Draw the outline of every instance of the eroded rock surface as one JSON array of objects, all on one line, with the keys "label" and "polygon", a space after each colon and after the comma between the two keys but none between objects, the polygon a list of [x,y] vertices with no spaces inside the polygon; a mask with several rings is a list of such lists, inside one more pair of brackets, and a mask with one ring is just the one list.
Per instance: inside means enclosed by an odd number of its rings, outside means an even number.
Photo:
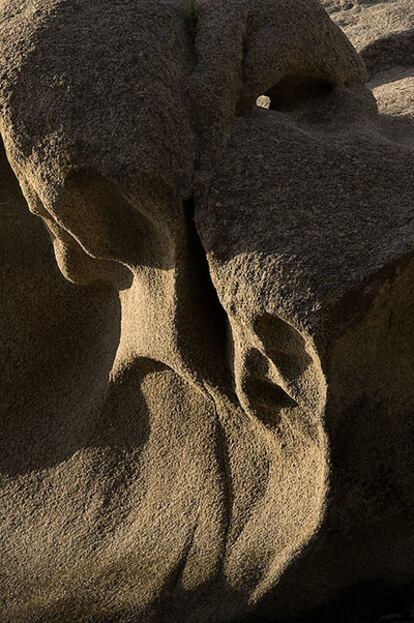
[{"label": "eroded rock surface", "polygon": [[[400,590],[414,574],[413,422],[414,261],[413,97],[414,13],[409,2],[323,1],[323,5],[361,53],[363,60],[316,0],[235,0],[84,2],[77,0],[0,1],[0,129],[7,156],[1,162],[1,364],[4,371],[1,390],[0,620],[14,623],[164,621],[231,622],[253,611],[257,620],[271,621],[302,614],[366,583]],[[24,210],[25,204],[47,224],[59,269],[74,286],[57,277],[45,233]],[[255,105],[260,95],[267,97],[268,109]]]}]

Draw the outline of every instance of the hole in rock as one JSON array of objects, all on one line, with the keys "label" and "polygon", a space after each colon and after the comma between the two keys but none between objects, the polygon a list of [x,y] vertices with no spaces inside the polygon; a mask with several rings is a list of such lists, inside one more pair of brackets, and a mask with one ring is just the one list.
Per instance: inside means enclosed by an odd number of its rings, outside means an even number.
[{"label": "hole in rock", "polygon": [[312,99],[323,97],[332,93],[335,85],[324,79],[300,75],[285,76],[271,89],[267,93],[260,96],[256,102],[258,106],[272,110],[285,111],[293,110],[300,107],[305,103]]},{"label": "hole in rock", "polygon": [[279,370],[287,381],[291,382],[301,375],[307,370],[311,363],[311,358],[307,352],[305,339],[294,327],[284,320],[274,315],[266,313],[256,319],[254,325],[255,332],[263,343],[266,354]]},{"label": "hole in rock", "polygon": [[297,407],[297,402],[273,379],[269,375],[271,363],[261,352],[256,349],[251,349],[246,358],[243,372],[242,389],[250,411],[252,415],[261,421],[265,426],[273,428],[279,425],[280,419],[280,414],[282,409]]},{"label": "hole in rock", "polygon": [[250,409],[254,416],[258,418],[265,426],[273,428],[279,425],[281,413],[282,409],[297,407],[297,403],[285,392],[283,388],[270,380],[251,376],[245,382],[245,392],[248,399]]}]

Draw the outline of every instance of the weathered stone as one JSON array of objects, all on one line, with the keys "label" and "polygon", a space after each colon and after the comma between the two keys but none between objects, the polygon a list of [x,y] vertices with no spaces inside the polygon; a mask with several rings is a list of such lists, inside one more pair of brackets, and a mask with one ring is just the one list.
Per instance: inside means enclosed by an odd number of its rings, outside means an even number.
[{"label": "weathered stone", "polygon": [[[375,581],[391,590],[411,581],[414,571],[413,423],[414,261],[413,96],[413,11],[404,14],[405,2],[322,2],[365,57],[375,98],[365,85],[368,75],[354,48],[315,0],[144,1],[4,0],[0,4],[0,129],[9,161],[1,160],[2,243],[0,362],[3,370],[0,429],[0,554],[0,620],[16,623],[157,622],[231,622],[254,610],[257,620],[269,621],[306,612],[355,587]],[[44,235],[23,209],[25,202],[48,226],[60,270],[74,285],[58,280]],[[386,27],[377,28],[372,16],[385,15]],[[268,109],[255,106],[259,96],[267,97]]]}]

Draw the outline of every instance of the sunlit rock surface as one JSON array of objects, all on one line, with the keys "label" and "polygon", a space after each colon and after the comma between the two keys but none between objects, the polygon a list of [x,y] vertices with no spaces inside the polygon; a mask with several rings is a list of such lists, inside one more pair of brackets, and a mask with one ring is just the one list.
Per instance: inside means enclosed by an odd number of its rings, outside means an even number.
[{"label": "sunlit rock surface", "polygon": [[204,623],[279,620],[305,614],[365,585],[382,594],[403,590],[414,575],[414,257],[414,118],[414,9],[410,0],[358,1],[268,0],[164,0],[83,2],[79,0],[1,0],[0,5],[0,130],[5,149],[0,163],[0,361],[2,372],[0,383],[0,621],[16,623]]}]

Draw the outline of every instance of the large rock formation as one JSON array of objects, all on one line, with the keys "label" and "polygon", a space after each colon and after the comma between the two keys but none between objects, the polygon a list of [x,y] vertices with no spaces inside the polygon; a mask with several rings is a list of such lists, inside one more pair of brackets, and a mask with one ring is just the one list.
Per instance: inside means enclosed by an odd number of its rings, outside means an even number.
[{"label": "large rock formation", "polygon": [[[0,5],[0,130],[7,156],[1,157],[1,324],[0,512],[0,621],[17,623],[230,622],[255,611],[255,620],[273,621],[301,614],[367,582],[398,590],[414,575],[414,392],[414,253],[413,104],[414,9],[402,0],[391,2],[326,0],[322,2],[360,51],[367,65],[316,0],[161,0],[84,2],[80,0],[1,0]],[[48,227],[59,269],[73,285],[58,278],[44,233],[24,209],[25,203]]]}]

